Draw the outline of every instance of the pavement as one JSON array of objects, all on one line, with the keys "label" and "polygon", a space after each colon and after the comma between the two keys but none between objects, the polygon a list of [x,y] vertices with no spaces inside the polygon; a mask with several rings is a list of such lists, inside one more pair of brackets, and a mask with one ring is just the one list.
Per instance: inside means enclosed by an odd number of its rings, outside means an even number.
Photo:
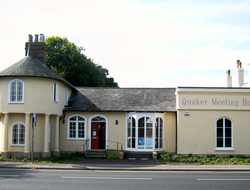
[{"label": "pavement", "polygon": [[0,162],[0,169],[29,169],[34,170],[38,169],[61,170],[104,170],[127,171],[225,171],[239,171],[243,172],[246,171],[250,171],[250,165],[186,165],[174,165],[158,164],[157,161],[152,159],[152,156],[144,155],[138,155],[134,156],[127,156],[123,158],[125,159],[119,160],[109,160],[101,158],[85,158],[81,161],[77,163],[73,164],[55,164],[23,162]]}]

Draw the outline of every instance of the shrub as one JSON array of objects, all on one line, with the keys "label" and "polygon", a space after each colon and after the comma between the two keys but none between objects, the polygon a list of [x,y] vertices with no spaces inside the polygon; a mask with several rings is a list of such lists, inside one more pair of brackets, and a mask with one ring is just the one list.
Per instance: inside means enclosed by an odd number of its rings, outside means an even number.
[{"label": "shrub", "polygon": [[163,154],[159,154],[159,158],[162,160],[171,161],[172,159],[172,154],[170,153],[167,153]]},{"label": "shrub", "polygon": [[183,156],[181,155],[176,154],[176,156],[175,154],[172,158],[172,160],[177,161],[184,161],[185,160]]}]

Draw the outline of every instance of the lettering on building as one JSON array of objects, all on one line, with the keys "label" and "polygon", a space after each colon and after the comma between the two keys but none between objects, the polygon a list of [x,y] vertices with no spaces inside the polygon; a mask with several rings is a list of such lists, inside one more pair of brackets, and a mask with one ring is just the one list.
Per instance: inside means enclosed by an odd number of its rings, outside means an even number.
[{"label": "lettering on building", "polygon": [[182,105],[187,106],[213,106],[230,107],[235,107],[237,108],[241,106],[242,107],[250,107],[250,99],[244,98],[236,100],[233,100],[229,98],[222,99],[216,98],[207,99],[195,98],[182,98],[181,101]]}]

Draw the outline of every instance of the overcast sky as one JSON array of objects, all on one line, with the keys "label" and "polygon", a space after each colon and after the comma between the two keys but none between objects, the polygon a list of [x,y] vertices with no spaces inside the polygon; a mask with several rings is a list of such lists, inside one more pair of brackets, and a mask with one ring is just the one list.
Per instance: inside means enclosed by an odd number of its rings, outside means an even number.
[{"label": "overcast sky", "polygon": [[121,87],[165,87],[188,86],[225,86],[226,70],[230,69],[233,77],[237,59],[241,60],[246,74],[250,60],[250,0],[120,0],[45,0],[41,1],[27,0],[9,0],[1,3],[0,10],[0,54],[1,70],[22,59],[25,55],[24,46],[28,39],[28,33],[33,35],[42,33],[47,37],[53,36],[67,37],[69,41],[73,42],[86,49],[84,53],[88,58],[92,58],[96,64],[99,64],[108,69],[110,74]]}]

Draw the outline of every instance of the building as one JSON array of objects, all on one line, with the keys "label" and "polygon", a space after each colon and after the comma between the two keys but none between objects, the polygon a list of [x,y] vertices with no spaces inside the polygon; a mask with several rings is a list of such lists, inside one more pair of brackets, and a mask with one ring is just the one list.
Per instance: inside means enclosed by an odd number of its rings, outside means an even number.
[{"label": "building", "polygon": [[222,155],[226,156],[233,155],[250,155],[250,140],[249,136],[250,132],[250,93],[249,84],[244,84],[244,71],[239,60],[237,62],[237,69],[235,73],[236,79],[236,87],[232,87],[232,76],[230,76],[230,71],[227,71],[227,87],[213,88],[208,88],[202,87],[198,88],[190,87],[178,87],[176,90],[177,127],[177,140],[178,154],[189,155],[187,154],[204,155],[208,154],[217,155]]},{"label": "building", "polygon": [[[60,155],[61,152],[80,152],[86,149],[103,149],[114,150],[121,149],[125,151],[136,152],[150,152],[161,151],[176,152],[176,112],[174,88],[83,88],[85,87],[76,88],[51,70],[46,65],[46,47],[43,34],[36,35],[33,42],[33,36],[29,35],[29,39],[25,46],[25,53],[26,57],[4,70],[0,72],[0,109],[1,119],[0,148],[1,156],[6,157],[26,157],[30,158],[33,146],[34,157],[47,157],[53,155]],[[33,115],[36,114],[36,126],[33,126]],[[34,137],[34,144],[31,138]]]},{"label": "building", "polygon": [[[250,126],[250,93],[249,84],[244,84],[244,71],[239,60],[237,62],[236,79],[238,87],[232,87],[232,78],[227,70],[227,87],[214,88],[202,87],[155,88],[95,88],[75,87],[51,70],[46,65],[46,47],[43,34],[39,36],[37,34],[33,42],[33,36],[29,35],[29,39],[25,46],[25,57],[8,68],[0,72],[0,112],[1,116],[0,135],[0,152],[2,157],[31,157],[31,152],[34,152],[34,157],[47,157],[53,155],[59,155],[63,152],[81,152],[87,150],[94,150],[125,151],[135,153],[144,153],[167,152],[185,155],[193,154],[198,155],[250,155]],[[34,114],[36,119],[35,124],[33,118]]]}]

